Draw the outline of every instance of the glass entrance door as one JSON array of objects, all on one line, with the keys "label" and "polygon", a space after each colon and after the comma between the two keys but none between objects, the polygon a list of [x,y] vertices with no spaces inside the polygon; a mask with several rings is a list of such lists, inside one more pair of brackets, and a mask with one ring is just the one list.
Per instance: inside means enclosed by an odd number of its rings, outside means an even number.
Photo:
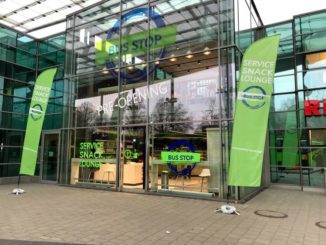
[{"label": "glass entrance door", "polygon": [[41,177],[42,181],[49,181],[56,182],[58,178],[58,163],[59,155],[58,157],[59,149],[59,133],[55,132],[56,133],[48,133],[46,131],[43,135],[42,143],[43,149],[42,157],[41,172]]},{"label": "glass entrance door", "polygon": [[121,158],[120,163],[121,179],[122,187],[130,189],[145,189],[145,158],[146,154],[145,133],[145,127],[131,127],[129,128],[123,128],[121,134]]}]

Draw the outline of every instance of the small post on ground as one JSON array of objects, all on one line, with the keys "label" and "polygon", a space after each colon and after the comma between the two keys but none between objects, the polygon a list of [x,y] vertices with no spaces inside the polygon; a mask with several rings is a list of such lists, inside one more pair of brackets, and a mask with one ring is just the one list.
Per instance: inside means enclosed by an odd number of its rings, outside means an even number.
[{"label": "small post on ground", "polygon": [[16,188],[12,190],[12,194],[17,194],[15,195],[23,194],[25,191],[19,187],[20,185],[21,176],[19,173],[18,178],[17,188]]}]

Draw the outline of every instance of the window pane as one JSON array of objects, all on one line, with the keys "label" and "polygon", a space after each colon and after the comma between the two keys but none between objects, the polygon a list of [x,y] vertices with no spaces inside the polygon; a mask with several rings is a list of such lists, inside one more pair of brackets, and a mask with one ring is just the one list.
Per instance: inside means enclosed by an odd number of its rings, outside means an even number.
[{"label": "window pane", "polygon": [[272,96],[271,107],[271,111],[282,111],[291,110],[295,109],[295,94],[287,94],[285,95],[276,95]]}]

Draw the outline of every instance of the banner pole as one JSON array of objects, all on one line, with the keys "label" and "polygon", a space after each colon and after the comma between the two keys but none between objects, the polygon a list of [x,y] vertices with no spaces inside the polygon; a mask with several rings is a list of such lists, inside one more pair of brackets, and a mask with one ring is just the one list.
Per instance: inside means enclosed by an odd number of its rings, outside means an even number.
[{"label": "banner pole", "polygon": [[20,185],[21,177],[21,173],[20,175],[19,173],[18,178],[17,188],[13,189],[11,193],[17,195],[25,193],[25,191],[19,187]]}]

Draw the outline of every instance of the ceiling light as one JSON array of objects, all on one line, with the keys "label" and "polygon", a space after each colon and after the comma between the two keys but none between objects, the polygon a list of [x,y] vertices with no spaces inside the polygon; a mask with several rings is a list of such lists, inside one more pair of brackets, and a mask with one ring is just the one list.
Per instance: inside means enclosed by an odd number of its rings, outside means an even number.
[{"label": "ceiling light", "polygon": [[187,54],[186,57],[186,58],[190,59],[193,58],[193,55],[191,51],[189,49],[186,54]]},{"label": "ceiling light", "polygon": [[175,62],[177,59],[174,54],[172,54],[170,59],[169,59],[171,62]]},{"label": "ceiling light", "polygon": [[127,69],[129,70],[133,70],[135,68],[132,66],[128,66]]},{"label": "ceiling light", "polygon": [[211,52],[208,47],[205,47],[204,51],[204,55],[210,55],[211,53]]},{"label": "ceiling light", "polygon": [[108,74],[109,72],[107,68],[108,67],[104,67],[102,70],[103,75],[104,74]]},{"label": "ceiling light", "polygon": [[160,62],[161,61],[155,61],[155,63],[157,66]]}]

